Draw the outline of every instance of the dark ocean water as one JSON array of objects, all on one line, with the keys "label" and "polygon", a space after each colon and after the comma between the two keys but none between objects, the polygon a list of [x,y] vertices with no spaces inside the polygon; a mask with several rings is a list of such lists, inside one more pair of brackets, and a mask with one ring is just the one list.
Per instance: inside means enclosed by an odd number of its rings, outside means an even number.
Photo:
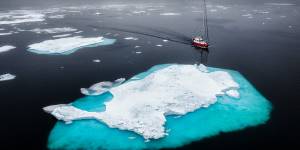
[{"label": "dark ocean water", "polygon": [[[12,51],[0,54],[0,74],[9,73],[18,75],[15,80],[0,82],[1,118],[1,142],[0,146],[6,149],[45,149],[48,135],[56,120],[51,116],[43,112],[41,108],[48,105],[71,102],[75,99],[82,97],[79,89],[100,81],[106,80],[110,81],[122,77],[128,78],[157,64],[170,63],[192,64],[201,62],[213,67],[233,69],[238,71],[242,74],[268,99],[272,102],[274,108],[267,124],[236,132],[223,134],[188,145],[182,149],[200,148],[205,149],[217,148],[252,149],[261,147],[298,146],[300,116],[299,86],[300,32],[300,3],[296,1],[265,0],[261,1],[229,0],[224,1],[218,0],[208,1],[209,34],[212,45],[208,52],[198,50],[188,45],[169,41],[165,43],[161,39],[136,33],[142,33],[169,38],[177,41],[188,42],[191,37],[196,35],[195,32],[200,30],[202,24],[201,1],[192,0],[138,1],[123,1],[101,2],[95,1],[83,2],[78,0],[74,1],[57,1],[45,2],[41,0],[23,2],[16,0],[12,1],[0,2],[0,9],[4,11],[19,9],[42,10],[52,8],[69,9],[61,7],[73,6],[78,12],[54,12],[58,14],[65,14],[65,19],[48,19],[43,22],[17,25],[18,28],[24,29],[62,27],[72,27],[84,31],[80,35],[89,37],[103,35],[108,38],[116,38],[117,42],[114,45],[82,49],[70,55],[63,56],[39,55],[26,51],[28,45],[50,39],[51,35],[28,32],[22,32],[8,36],[0,36],[0,45],[11,44],[18,47]],[[181,13],[177,16],[162,16],[158,14],[166,12]],[[116,6],[98,10],[104,6],[111,6],[111,4],[126,5],[121,9]],[[133,11],[140,11],[150,8],[157,8],[146,13],[133,13]],[[13,26],[0,25],[1,29],[15,30]],[[129,36],[138,37],[137,41],[123,40]],[[92,59],[100,59],[102,63],[94,63]],[[280,5],[275,3],[287,3],[295,5]],[[246,14],[251,14],[254,18],[248,18]],[[94,15],[100,11],[104,15]],[[156,47],[157,43],[164,46]],[[135,54],[139,50],[142,54]],[[136,49],[137,45],[142,47]]]}]

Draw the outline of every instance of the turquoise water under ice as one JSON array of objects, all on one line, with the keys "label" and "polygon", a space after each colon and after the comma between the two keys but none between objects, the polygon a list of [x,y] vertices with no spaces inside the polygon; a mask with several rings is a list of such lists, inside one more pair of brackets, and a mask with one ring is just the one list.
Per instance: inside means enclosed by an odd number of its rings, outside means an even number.
[{"label": "turquoise water under ice", "polygon": [[89,45],[80,47],[73,49],[71,49],[65,52],[61,53],[51,53],[45,52],[38,50],[34,49],[30,49],[26,50],[37,54],[57,55],[68,55],[73,53],[79,50],[80,49],[87,47],[96,47],[100,46],[111,45],[115,43],[116,41],[116,39],[113,39],[103,38],[103,41],[101,42]]},{"label": "turquoise water under ice", "polygon": [[[271,110],[271,103],[258,92],[241,74],[236,71],[214,68],[209,68],[209,71],[223,70],[229,72],[236,82],[240,83],[240,90],[239,90],[241,97],[238,99],[225,96],[218,97],[217,103],[207,108],[202,108],[196,111],[183,116],[167,116],[166,128],[169,134],[169,135],[161,139],[147,142],[140,136],[133,132],[110,128],[103,123],[95,120],[81,120],[75,121],[71,124],[65,124],[59,120],[50,133],[48,141],[48,148],[51,149],[147,149],[170,148],[179,147],[204,138],[218,135],[221,132],[229,132],[243,129],[247,127],[263,124],[269,119]],[[89,111],[103,111],[106,109],[102,102],[111,100],[113,96],[108,92],[98,96],[87,96],[79,99],[71,104],[77,107]],[[134,77],[142,78],[152,73],[153,72],[169,65],[157,65],[147,71],[137,75]]]}]

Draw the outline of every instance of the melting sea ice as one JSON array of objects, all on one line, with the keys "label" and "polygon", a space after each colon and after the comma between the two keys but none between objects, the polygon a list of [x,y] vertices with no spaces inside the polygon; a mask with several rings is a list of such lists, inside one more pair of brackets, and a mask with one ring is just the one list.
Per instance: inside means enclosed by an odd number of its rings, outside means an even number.
[{"label": "melting sea ice", "polygon": [[[71,123],[73,124],[66,124],[59,120],[49,135],[48,144],[48,149],[145,149],[170,148],[179,147],[204,138],[217,135],[221,132],[229,132],[243,129],[247,127],[259,125],[265,123],[269,118],[271,107],[270,102],[265,98],[238,72],[230,70],[214,68],[208,68],[208,72],[223,71],[227,72],[232,76],[233,80],[239,84],[239,97],[224,95],[218,96],[215,103],[206,108],[202,108],[182,116],[172,115],[166,116],[166,122],[165,126],[167,134],[163,138],[147,141],[141,136],[134,132],[110,128],[105,124],[96,120],[91,119],[83,120],[76,120]],[[71,105],[75,108],[89,112],[102,112],[106,110],[105,105],[107,103],[114,97],[109,91],[105,93],[97,96],[87,96],[79,99],[72,103]],[[159,70],[166,68],[171,65],[158,65],[153,67],[149,70],[133,77],[124,83],[125,84],[131,81],[141,80],[154,73]]]}]

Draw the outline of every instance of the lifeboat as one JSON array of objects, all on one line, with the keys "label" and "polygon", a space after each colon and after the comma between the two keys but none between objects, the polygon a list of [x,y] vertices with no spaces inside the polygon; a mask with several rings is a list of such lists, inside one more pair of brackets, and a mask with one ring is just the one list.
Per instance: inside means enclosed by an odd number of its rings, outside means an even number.
[{"label": "lifeboat", "polygon": [[209,45],[206,41],[204,41],[202,37],[194,37],[192,40],[192,45],[196,47],[197,48],[207,49]]}]

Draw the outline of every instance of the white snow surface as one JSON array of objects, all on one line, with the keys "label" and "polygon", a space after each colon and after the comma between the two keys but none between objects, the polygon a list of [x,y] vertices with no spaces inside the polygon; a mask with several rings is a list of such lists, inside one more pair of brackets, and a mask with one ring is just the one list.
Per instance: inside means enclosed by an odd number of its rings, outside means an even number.
[{"label": "white snow surface", "polygon": [[38,43],[29,45],[29,50],[33,50],[39,53],[54,54],[58,54],[65,53],[72,50],[86,46],[103,42],[103,37],[98,37],[84,38],[80,36],[77,36],[73,37],[61,38],[52,40],[48,40]]},{"label": "white snow surface", "polygon": [[0,81],[4,81],[16,79],[14,78],[17,76],[7,73],[6,74],[0,75]]},{"label": "white snow surface", "polygon": [[17,24],[31,22],[38,22],[46,20],[44,19],[45,15],[37,11],[31,10],[12,10],[12,11],[1,13],[0,14],[0,25]]},{"label": "white snow surface", "polygon": [[0,53],[9,51],[16,48],[15,46],[7,45],[3,46],[1,46],[0,49]]},{"label": "white snow surface", "polygon": [[[195,110],[208,107],[217,101],[217,96],[224,95],[226,91],[235,89],[236,90],[240,87],[233,79],[230,74],[224,71],[202,72],[197,65],[171,65],[167,67],[156,71],[150,74],[143,79],[130,81],[110,89],[109,90],[113,96],[112,100],[105,102],[106,109],[102,112],[88,112],[74,107],[70,105],[55,105],[43,108],[46,112],[50,113],[58,119],[69,123],[73,120],[84,119],[96,119],[106,124],[112,128],[117,128],[121,130],[129,130],[141,135],[147,140],[152,139],[158,139],[167,135],[164,125],[166,122],[166,115],[184,115]],[[199,67],[203,69],[203,65]]]}]

